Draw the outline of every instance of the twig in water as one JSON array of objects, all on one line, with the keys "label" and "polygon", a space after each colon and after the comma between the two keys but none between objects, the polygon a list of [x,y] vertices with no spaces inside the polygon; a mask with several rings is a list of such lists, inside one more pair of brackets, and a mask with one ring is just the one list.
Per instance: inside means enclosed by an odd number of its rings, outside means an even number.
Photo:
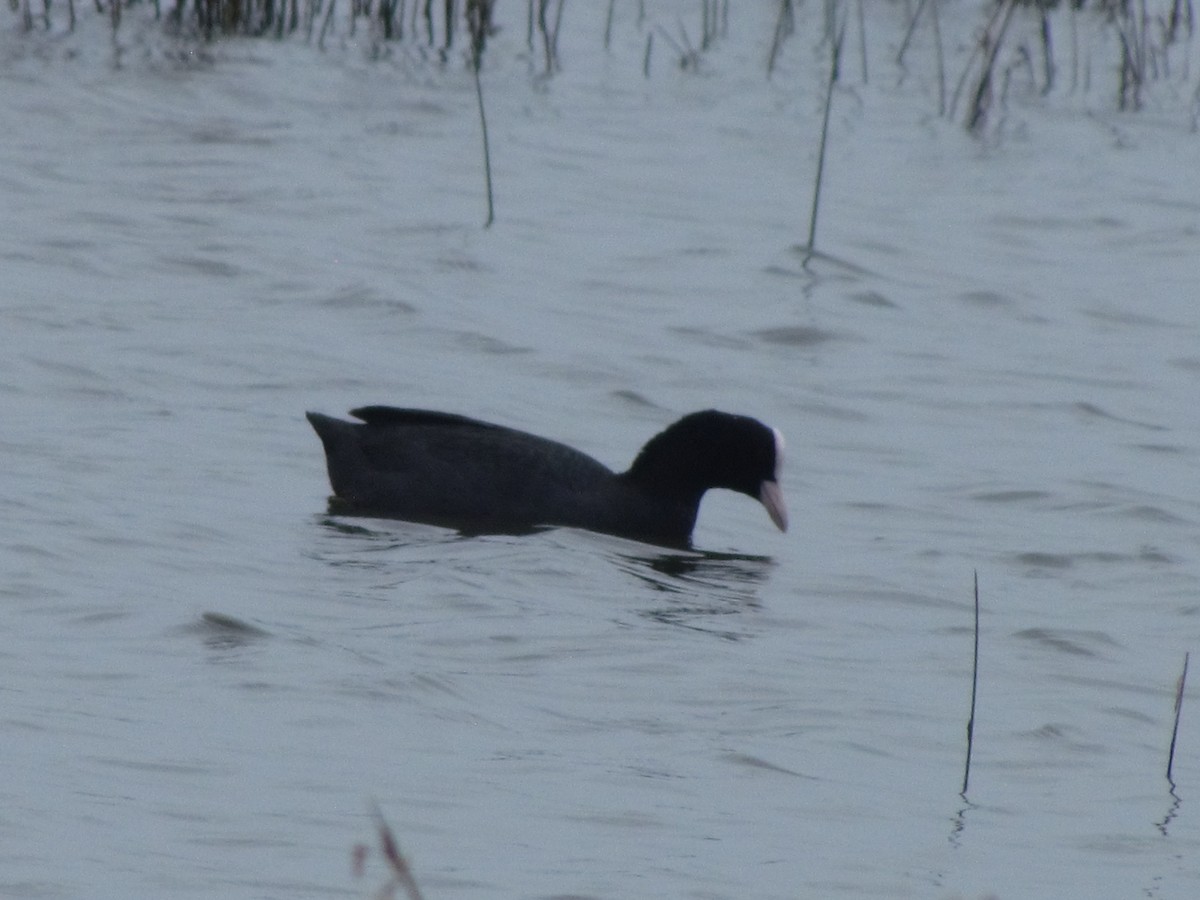
[{"label": "twig in water", "polygon": [[1166,776],[1169,783],[1174,789],[1173,766],[1183,698],[1185,689],[1190,652],[1185,654],[1183,668],[1177,684],[1174,711],[1174,722],[1170,744]]},{"label": "twig in water", "polygon": [[979,627],[979,616],[980,606],[979,597],[978,574],[977,569],[974,574],[974,643],[970,711],[966,729],[967,735],[967,748],[963,782],[961,795],[965,798],[968,789],[971,759],[972,755],[977,693],[978,673]]},{"label": "twig in water", "polygon": [[[407,862],[401,853],[394,836],[377,805],[372,803],[373,812],[379,837],[380,851],[392,873],[389,882],[375,895],[382,898],[393,898],[397,887],[402,887],[410,900],[424,900]],[[356,876],[361,875],[364,862],[369,852],[367,845],[359,844],[353,849],[353,866]]]},{"label": "twig in water", "polygon": [[839,77],[840,57],[845,28],[844,17],[831,47],[831,66],[825,102],[810,218],[809,236],[805,249],[804,265],[806,266],[815,249],[815,240],[827,139],[830,112],[834,87]]}]

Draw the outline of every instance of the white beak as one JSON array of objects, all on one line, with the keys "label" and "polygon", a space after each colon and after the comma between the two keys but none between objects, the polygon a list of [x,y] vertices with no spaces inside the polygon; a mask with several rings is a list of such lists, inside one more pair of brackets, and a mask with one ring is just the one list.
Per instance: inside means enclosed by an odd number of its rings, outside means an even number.
[{"label": "white beak", "polygon": [[781,531],[786,532],[788,525],[788,517],[785,502],[781,488],[777,481],[765,480],[761,484],[758,498],[766,509],[772,521]]}]

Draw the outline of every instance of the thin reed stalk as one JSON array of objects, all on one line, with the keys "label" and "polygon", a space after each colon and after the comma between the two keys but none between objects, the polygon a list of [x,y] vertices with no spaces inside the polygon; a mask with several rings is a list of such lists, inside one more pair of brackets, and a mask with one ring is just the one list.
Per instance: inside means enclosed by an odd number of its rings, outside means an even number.
[{"label": "thin reed stalk", "polygon": [[932,0],[931,15],[934,33],[939,105],[938,110],[939,116],[946,116],[946,85],[944,52],[940,25],[939,0]]},{"label": "thin reed stalk", "polygon": [[1054,58],[1049,12],[1044,6],[1040,11],[1040,24],[1044,78],[1044,84],[1041,92],[1043,96],[1050,94],[1056,79],[1057,67]]},{"label": "thin reed stalk", "polygon": [[1186,685],[1186,679],[1190,653],[1185,653],[1182,671],[1177,683],[1174,707],[1174,721],[1169,749],[1166,777],[1173,790],[1175,785],[1173,777],[1173,767],[1184,693]]},{"label": "thin reed stalk", "polygon": [[491,0],[467,0],[467,14],[472,43],[471,54],[471,66],[475,84],[481,129],[487,205],[487,215],[483,228],[489,228],[494,222],[494,202],[488,133],[480,72],[482,54],[486,37],[486,31],[489,19],[488,8]]},{"label": "thin reed stalk", "polygon": [[973,657],[970,706],[969,716],[966,728],[967,742],[963,781],[961,793],[965,800],[968,789],[973,746],[976,710],[978,675],[979,645],[979,627],[980,607],[978,574],[977,569],[974,573],[974,624]]},{"label": "thin reed stalk", "polygon": [[555,69],[552,51],[552,44],[546,15],[550,0],[538,0],[537,25],[543,39],[545,73],[550,74]]},{"label": "thin reed stalk", "polygon": [[903,67],[904,63],[904,57],[906,53],[926,5],[927,0],[919,0],[901,42],[895,58],[896,65]]},{"label": "thin reed stalk", "polygon": [[444,20],[444,41],[440,53],[440,55],[443,60],[447,58],[453,45],[454,29],[456,17],[456,13],[454,0],[445,0],[443,22]]},{"label": "thin reed stalk", "polygon": [[555,18],[554,29],[551,42],[552,53],[556,71],[560,66],[558,52],[558,40],[561,28],[565,0],[558,0]]},{"label": "thin reed stalk", "polygon": [[536,24],[538,31],[542,34],[545,66],[545,74],[549,75],[560,69],[558,54],[558,37],[561,24],[565,0],[558,0],[552,24],[549,20],[548,13],[552,0],[538,0]]},{"label": "thin reed stalk", "polygon": [[723,10],[721,0],[701,0],[702,35],[701,44],[701,51],[707,51],[719,37],[725,36],[727,32],[728,0],[725,1]]},{"label": "thin reed stalk", "polygon": [[815,250],[815,242],[829,126],[829,120],[834,89],[839,77],[841,52],[845,30],[844,18],[831,45],[830,72],[827,87],[823,115],[809,226],[808,240],[805,248],[805,267]]},{"label": "thin reed stalk", "polygon": [[675,40],[663,26],[656,25],[655,30],[668,42],[678,55],[680,68],[685,69],[695,65],[698,60],[695,50],[691,46],[682,23],[678,23],[682,34],[683,44]]},{"label": "thin reed stalk", "polygon": [[865,16],[863,0],[856,0],[857,23],[858,25],[862,83],[865,85],[869,83],[869,72],[867,42],[865,30]]},{"label": "thin reed stalk", "polygon": [[973,100],[967,118],[966,126],[968,131],[975,132],[983,125],[990,102],[994,70],[997,56],[1017,4],[1017,0],[1006,0],[1002,7],[1005,11],[995,35],[985,35],[984,40],[988,42],[985,48],[981,71],[973,96]]},{"label": "thin reed stalk", "polygon": [[1147,22],[1145,6],[1143,1],[1139,6],[1140,12],[1136,13],[1129,6],[1122,9],[1123,16],[1116,21],[1116,28],[1121,44],[1121,59],[1117,100],[1119,109],[1139,109],[1141,105],[1141,89],[1146,77],[1148,49],[1146,30]]},{"label": "thin reed stalk", "polygon": [[686,50],[681,52],[680,68],[686,69],[690,67],[697,68],[699,63],[699,53],[692,45],[685,26],[681,20],[677,20],[677,24],[680,31],[683,44]]},{"label": "thin reed stalk", "polygon": [[[423,900],[422,894],[407,861],[401,852],[398,843],[377,804],[372,803],[372,814],[375,821],[378,836],[380,851],[391,873],[389,881],[377,892],[376,897],[394,897],[397,888],[402,888],[409,900]],[[365,861],[369,853],[369,848],[362,843],[353,848],[353,866],[356,876],[361,876]]]},{"label": "thin reed stalk", "polygon": [[976,60],[981,54],[985,54],[992,43],[991,36],[994,29],[1001,16],[1007,10],[1011,12],[1010,3],[1002,3],[995,6],[979,40],[974,45],[954,91],[947,114],[948,118],[953,118],[957,109],[959,98],[972,71]]},{"label": "thin reed stalk", "polygon": [[1070,34],[1071,58],[1071,69],[1070,90],[1072,94],[1078,89],[1079,81],[1079,41],[1077,12],[1073,4],[1068,4],[1068,18]]},{"label": "thin reed stalk", "polygon": [[331,24],[336,3],[336,0],[328,0],[328,4],[319,34],[318,39],[318,49],[324,51],[325,38]]},{"label": "thin reed stalk", "polygon": [[784,40],[794,32],[794,19],[793,0],[781,0],[770,51],[767,64],[767,77],[771,77]]}]

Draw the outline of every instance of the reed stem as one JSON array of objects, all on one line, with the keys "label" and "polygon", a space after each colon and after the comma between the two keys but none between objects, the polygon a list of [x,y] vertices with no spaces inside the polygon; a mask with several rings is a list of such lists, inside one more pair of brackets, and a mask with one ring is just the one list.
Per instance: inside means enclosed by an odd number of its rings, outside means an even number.
[{"label": "reed stem", "polygon": [[841,48],[845,31],[845,20],[843,19],[831,47],[831,65],[824,108],[810,219],[809,235],[806,247],[805,264],[814,251],[823,174],[827,143],[829,120],[834,88],[839,76]]},{"label": "reed stem", "polygon": [[974,576],[974,631],[971,694],[969,717],[966,728],[967,738],[967,746],[961,795],[965,798],[968,788],[973,746],[977,693],[979,649],[979,625],[980,607],[978,573],[975,569]]},{"label": "reed stem", "polygon": [[488,23],[488,13],[483,0],[468,0],[467,9],[472,45],[472,70],[476,92],[481,128],[487,207],[487,216],[483,228],[489,228],[494,221],[494,201],[489,142],[480,71],[482,54]]},{"label": "reed stem", "polygon": [[1170,743],[1166,776],[1169,783],[1174,787],[1173,772],[1173,767],[1183,699],[1185,688],[1190,652],[1185,654],[1182,671],[1177,684],[1174,708],[1174,723]]}]

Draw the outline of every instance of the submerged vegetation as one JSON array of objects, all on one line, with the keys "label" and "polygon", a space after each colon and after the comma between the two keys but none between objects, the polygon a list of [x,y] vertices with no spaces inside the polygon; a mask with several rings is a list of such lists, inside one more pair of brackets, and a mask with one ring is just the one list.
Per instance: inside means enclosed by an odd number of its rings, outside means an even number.
[{"label": "submerged vegetation", "polygon": [[[1047,95],[1059,90],[1078,95],[1101,91],[1110,107],[1129,112],[1142,108],[1150,84],[1165,84],[1194,111],[1200,103],[1200,80],[1192,71],[1196,26],[1193,0],[982,0],[974,12],[961,7],[976,0],[896,0],[866,13],[863,0],[826,0],[808,13],[820,26],[808,33],[809,45],[827,57],[843,35],[848,43],[838,50],[863,83],[869,78],[868,56],[884,47],[904,81],[916,46],[931,63],[939,114],[958,120],[975,132],[1014,94]],[[74,31],[78,16],[93,15],[107,19],[115,38],[125,19],[135,13],[158,23],[171,35],[204,43],[231,37],[305,40],[322,49],[333,35],[357,41],[365,35],[376,53],[397,45],[411,47],[441,64],[459,58],[478,71],[489,37],[496,32],[496,0],[8,0],[21,31]],[[608,50],[617,20],[635,21],[644,47],[638,62],[647,77],[663,45],[679,68],[695,70],[729,32],[730,0],[606,0],[602,32],[595,36]],[[529,56],[547,76],[560,70],[559,37],[568,0],[511,0],[503,9],[518,20],[505,25],[523,30]],[[798,28],[800,0],[775,0],[774,27],[764,54],[765,74],[771,77]],[[953,3],[957,30],[944,24]]]}]

